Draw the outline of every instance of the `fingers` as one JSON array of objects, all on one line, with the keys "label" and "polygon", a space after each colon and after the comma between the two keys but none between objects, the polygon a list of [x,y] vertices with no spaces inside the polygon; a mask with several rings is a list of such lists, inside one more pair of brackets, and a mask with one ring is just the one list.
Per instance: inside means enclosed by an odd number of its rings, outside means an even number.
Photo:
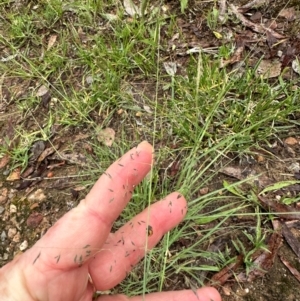
[{"label": "fingers", "polygon": [[148,250],[154,247],[160,240],[163,235],[177,225],[184,217],[187,211],[186,200],[177,192],[171,194],[162,201],[157,202],[139,214],[109,237],[101,250],[90,263],[89,271],[95,286],[98,290],[106,290],[113,287],[123,280],[137,262],[144,257],[146,249]]},{"label": "fingers", "polygon": [[123,295],[102,296],[96,300],[107,301],[221,301],[220,295],[216,289],[209,287],[204,287],[194,292],[191,290],[187,290],[167,292],[162,292],[150,294],[143,296],[138,296],[129,298]]},{"label": "fingers", "polygon": [[139,183],[151,169],[153,148],[148,142],[143,142],[135,148],[131,150],[110,166],[106,172],[101,176],[85,199],[75,208],[62,217],[44,236],[30,251],[34,253],[32,259],[33,264],[43,262],[52,267],[62,269],[66,269],[74,267],[80,267],[99,250],[110,232],[111,226],[124,208],[131,197],[135,185]]}]

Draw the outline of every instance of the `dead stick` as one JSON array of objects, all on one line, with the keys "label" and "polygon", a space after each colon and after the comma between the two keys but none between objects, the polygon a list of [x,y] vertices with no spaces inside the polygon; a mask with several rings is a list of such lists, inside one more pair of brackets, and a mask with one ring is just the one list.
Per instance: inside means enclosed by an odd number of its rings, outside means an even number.
[{"label": "dead stick", "polygon": [[246,18],[239,12],[237,7],[232,4],[230,4],[230,7],[232,11],[236,16],[243,24],[243,25],[252,29],[253,31],[264,34],[267,32],[273,36],[278,39],[282,39],[286,37],[282,35],[269,28],[268,28],[261,24],[259,25],[254,23],[250,21]]}]

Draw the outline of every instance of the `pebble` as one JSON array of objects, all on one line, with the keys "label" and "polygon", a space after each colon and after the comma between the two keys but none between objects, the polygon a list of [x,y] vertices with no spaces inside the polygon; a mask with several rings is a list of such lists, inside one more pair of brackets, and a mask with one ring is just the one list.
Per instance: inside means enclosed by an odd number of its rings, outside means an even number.
[{"label": "pebble", "polygon": [[46,198],[46,197],[43,190],[42,189],[38,189],[32,193],[28,196],[28,200],[32,202],[34,201],[41,202],[45,200]]},{"label": "pebble", "polygon": [[23,251],[26,249],[27,249],[28,245],[28,244],[27,240],[24,240],[19,247],[20,250]]},{"label": "pebble", "polygon": [[0,214],[2,214],[5,210],[6,209],[2,206],[0,206]]},{"label": "pebble", "polygon": [[296,138],[292,137],[287,137],[289,138],[286,138],[284,142],[288,145],[296,145],[298,142]]},{"label": "pebble", "polygon": [[7,170],[3,171],[3,175],[5,176],[9,176],[8,175],[10,171],[8,168]]},{"label": "pebble", "polygon": [[0,189],[0,203],[5,203],[7,201],[8,197],[8,190],[7,188],[4,188]]},{"label": "pebble", "polygon": [[10,213],[16,213],[17,211],[17,207],[13,204],[11,204],[10,207]]},{"label": "pebble", "polygon": [[8,230],[8,234],[7,234],[9,239],[11,239],[16,235],[17,231],[17,229],[15,228],[11,228]]},{"label": "pebble", "polygon": [[199,190],[200,195],[205,195],[209,192],[209,188],[208,187],[204,187]]},{"label": "pebble", "polygon": [[5,231],[3,230],[0,236],[1,241],[4,242],[6,240],[7,236]]},{"label": "pebble", "polygon": [[288,165],[288,168],[289,170],[293,172],[298,173],[300,172],[300,164],[297,162],[292,163],[289,167]]},{"label": "pebble", "polygon": [[16,243],[20,242],[20,238],[21,238],[20,232],[16,232],[18,233],[13,237],[12,241]]},{"label": "pebble", "polygon": [[4,253],[2,257],[3,262],[4,261],[7,260],[9,256],[8,257],[8,253]]},{"label": "pebble", "polygon": [[94,80],[95,79],[91,76],[87,76],[86,79],[86,83],[88,84],[92,84]]},{"label": "pebble", "polygon": [[36,228],[41,222],[43,218],[43,215],[39,213],[35,212],[33,212],[28,218],[26,222],[27,226],[31,228]]}]

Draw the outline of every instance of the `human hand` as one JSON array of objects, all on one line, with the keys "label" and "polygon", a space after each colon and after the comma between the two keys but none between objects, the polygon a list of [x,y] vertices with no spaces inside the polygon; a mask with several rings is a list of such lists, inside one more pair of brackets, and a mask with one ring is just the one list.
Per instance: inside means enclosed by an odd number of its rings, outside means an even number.
[{"label": "human hand", "polygon": [[[155,246],[164,234],[178,224],[185,216],[187,209],[186,200],[178,193],[173,193],[142,212],[114,233],[110,233],[112,225],[128,202],[135,186],[144,178],[151,168],[153,148],[147,142],[143,142],[131,150],[110,166],[106,172],[99,179],[83,201],[75,208],[70,211],[54,224],[42,238],[30,249],[0,269],[0,296],[2,301],[12,300],[39,301],[91,301],[95,290],[107,290],[113,287],[123,280],[131,269],[145,254],[145,249],[149,250]],[[139,301],[143,300],[150,301],[170,300],[191,301],[221,301],[220,296],[214,288],[203,288],[198,290],[196,294],[190,290],[149,294],[143,297],[136,297],[128,298],[123,295],[105,296],[98,297],[102,301],[119,301],[123,300]],[[151,225],[152,233],[148,233],[146,225]]]}]

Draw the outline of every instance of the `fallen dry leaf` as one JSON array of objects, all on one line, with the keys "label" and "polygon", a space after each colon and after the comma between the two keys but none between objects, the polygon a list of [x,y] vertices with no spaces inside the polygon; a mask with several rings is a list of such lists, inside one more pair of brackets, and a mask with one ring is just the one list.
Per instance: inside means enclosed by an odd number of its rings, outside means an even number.
[{"label": "fallen dry leaf", "polygon": [[140,8],[134,4],[135,3],[131,0],[124,0],[123,3],[126,13],[130,16],[133,17],[136,15],[141,16],[142,14]]},{"label": "fallen dry leaf", "polygon": [[295,72],[300,75],[300,64],[298,59],[296,57],[296,59],[292,61],[292,68],[294,71]]},{"label": "fallen dry leaf", "polygon": [[76,135],[73,140],[74,142],[89,138],[90,136],[90,134],[86,134],[81,133],[77,135]]},{"label": "fallen dry leaf", "polygon": [[289,220],[300,220],[300,214],[293,207],[283,204],[280,203],[276,201],[273,201],[266,197],[259,195],[257,195],[257,197],[260,202],[260,203],[264,209],[273,213],[271,214],[277,215],[281,218],[283,218]]},{"label": "fallen dry leaf", "polygon": [[4,167],[8,164],[10,160],[10,156],[7,154],[6,154],[1,158],[0,163],[0,169]]},{"label": "fallen dry leaf", "polygon": [[23,179],[26,178],[34,172],[35,168],[35,167],[31,165],[32,166],[30,166],[23,172],[21,176],[22,176]]},{"label": "fallen dry leaf", "polygon": [[244,174],[243,176],[242,173],[242,169],[239,167],[229,166],[227,166],[221,169],[221,171],[222,173],[231,177],[233,177],[239,180],[241,180],[245,178]]},{"label": "fallen dry leaf", "polygon": [[115,131],[111,128],[106,128],[99,131],[99,133],[97,135],[97,140],[105,145],[109,147],[112,146],[113,143],[115,138]]},{"label": "fallen dry leaf", "polygon": [[40,86],[36,94],[37,97],[40,97],[48,93],[49,91],[49,90],[45,85],[41,85],[43,86]]},{"label": "fallen dry leaf", "polygon": [[296,19],[296,12],[294,7],[289,7],[291,8],[285,8],[280,11],[278,15],[279,17],[283,17],[287,19],[288,21],[292,21]]},{"label": "fallen dry leaf", "polygon": [[267,32],[268,32],[278,39],[282,39],[286,37],[276,32],[270,28],[265,26],[262,24],[257,24],[252,22],[243,16],[244,15],[240,13],[238,7],[232,4],[228,5],[230,6],[231,10],[242,23],[245,27],[249,27],[250,28],[254,31],[259,33],[264,34]]},{"label": "fallen dry leaf", "polygon": [[51,49],[54,45],[57,39],[57,35],[51,35],[49,39],[47,47],[47,51]]},{"label": "fallen dry leaf", "polygon": [[169,76],[174,77],[177,71],[177,64],[174,62],[164,62],[163,64],[166,71],[168,75],[171,75]]},{"label": "fallen dry leaf", "polygon": [[280,61],[276,60],[273,61],[269,60],[261,60],[261,61],[256,71],[256,75],[258,76],[262,75],[265,79],[277,77],[281,74],[281,69],[282,65]]},{"label": "fallen dry leaf", "polygon": [[268,242],[267,250],[259,250],[252,255],[253,264],[247,273],[245,272],[240,273],[236,278],[240,281],[248,281],[252,282],[258,277],[262,277],[271,269],[273,265],[279,249],[282,244],[282,239],[281,228],[279,227],[278,229],[274,230]]},{"label": "fallen dry leaf", "polygon": [[292,146],[297,144],[298,142],[299,141],[295,138],[293,137],[289,137],[284,140],[285,144],[290,145]]},{"label": "fallen dry leaf", "polygon": [[223,285],[234,275],[238,268],[242,265],[243,261],[243,257],[244,256],[241,255],[237,256],[235,262],[231,263],[224,268],[213,276],[210,281],[209,284],[210,285]]},{"label": "fallen dry leaf", "polygon": [[20,168],[18,168],[16,169],[10,173],[10,174],[7,178],[6,180],[9,181],[15,181],[20,179],[20,170],[21,172]]},{"label": "fallen dry leaf", "polygon": [[42,152],[38,158],[38,160],[36,161],[41,162],[47,157],[55,152],[55,148],[51,146],[52,147],[47,148]]},{"label": "fallen dry leaf", "polygon": [[295,58],[295,51],[294,47],[290,46],[286,46],[288,47],[283,51],[281,60],[282,62],[282,68],[284,68],[290,65]]}]

